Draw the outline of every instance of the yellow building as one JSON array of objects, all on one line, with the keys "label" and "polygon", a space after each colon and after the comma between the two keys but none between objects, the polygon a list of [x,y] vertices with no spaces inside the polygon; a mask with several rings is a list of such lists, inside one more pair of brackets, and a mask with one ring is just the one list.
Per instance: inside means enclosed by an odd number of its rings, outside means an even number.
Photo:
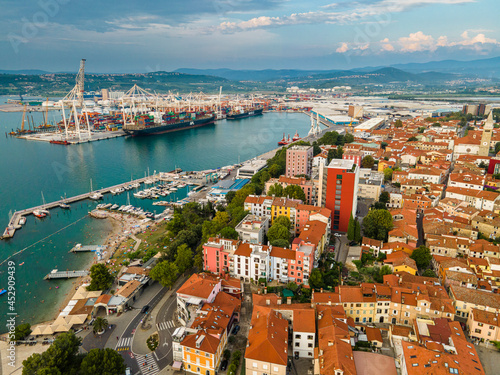
[{"label": "yellow building", "polygon": [[227,342],[227,335],[225,329],[218,329],[214,330],[208,329],[200,330],[195,334],[187,335],[181,343],[183,355],[184,370],[195,374],[210,375],[215,375],[215,369],[217,369],[220,364],[223,352]]}]

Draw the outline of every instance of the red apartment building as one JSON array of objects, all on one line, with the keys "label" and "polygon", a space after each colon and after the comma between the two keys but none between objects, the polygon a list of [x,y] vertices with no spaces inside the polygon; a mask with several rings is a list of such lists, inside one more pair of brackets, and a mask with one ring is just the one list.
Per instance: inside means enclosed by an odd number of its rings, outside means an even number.
[{"label": "red apartment building", "polygon": [[359,175],[359,166],[355,164],[353,160],[333,159],[328,166],[320,170],[320,193],[319,202],[323,203],[326,208],[330,209],[332,213],[331,224],[331,229],[335,231],[347,232],[349,221],[351,214],[355,217],[357,208],[357,199]]}]

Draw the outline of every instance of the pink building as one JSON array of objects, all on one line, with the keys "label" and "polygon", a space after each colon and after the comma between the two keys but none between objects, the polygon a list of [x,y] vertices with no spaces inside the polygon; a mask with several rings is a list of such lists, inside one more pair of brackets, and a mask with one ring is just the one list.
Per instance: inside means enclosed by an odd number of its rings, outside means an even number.
[{"label": "pink building", "polygon": [[232,255],[239,245],[241,241],[235,240],[212,237],[208,241],[203,247],[204,251],[204,270],[209,271],[216,274],[229,273],[229,266]]},{"label": "pink building", "polygon": [[312,171],[313,150],[313,146],[293,146],[287,149],[286,162],[286,177],[293,177],[297,175],[305,175],[310,176]]}]

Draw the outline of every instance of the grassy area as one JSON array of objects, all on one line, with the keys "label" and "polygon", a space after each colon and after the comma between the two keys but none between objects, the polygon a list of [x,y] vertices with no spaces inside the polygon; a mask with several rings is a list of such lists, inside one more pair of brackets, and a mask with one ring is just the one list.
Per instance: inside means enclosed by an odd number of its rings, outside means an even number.
[{"label": "grassy area", "polygon": [[143,251],[145,252],[149,250],[154,249],[160,250],[162,246],[159,242],[165,237],[168,231],[167,228],[167,223],[158,225],[152,228],[149,228],[143,233],[138,234],[136,237],[142,240],[140,247],[139,245],[139,250]]},{"label": "grassy area", "polygon": [[108,268],[112,274],[116,275],[123,265],[124,262],[129,261],[127,255],[131,250],[132,246],[132,251],[135,243],[134,239],[128,239],[127,241],[123,242],[110,260],[112,261],[108,266]]}]

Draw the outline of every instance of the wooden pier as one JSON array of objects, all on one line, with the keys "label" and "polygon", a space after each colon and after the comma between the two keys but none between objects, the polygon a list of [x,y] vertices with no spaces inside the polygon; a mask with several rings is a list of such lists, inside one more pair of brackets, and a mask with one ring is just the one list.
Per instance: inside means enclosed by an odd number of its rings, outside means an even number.
[{"label": "wooden pier", "polygon": [[84,270],[72,271],[59,271],[55,268],[53,271],[44,277],[44,280],[57,279],[64,279],[73,278],[84,277],[89,275],[89,271]]},{"label": "wooden pier", "polygon": [[160,173],[155,176],[145,177],[136,180],[130,181],[109,187],[82,194],[76,196],[63,199],[38,206],[14,212],[8,224],[8,225],[0,239],[5,239],[12,238],[17,230],[23,227],[18,223],[21,217],[32,214],[36,210],[40,210],[42,209],[47,210],[59,207],[59,204],[64,203],[69,204],[84,200],[89,199],[90,195],[95,193],[108,194],[113,190],[127,186],[136,183],[142,184],[147,180],[152,180],[156,182],[160,181]]}]

